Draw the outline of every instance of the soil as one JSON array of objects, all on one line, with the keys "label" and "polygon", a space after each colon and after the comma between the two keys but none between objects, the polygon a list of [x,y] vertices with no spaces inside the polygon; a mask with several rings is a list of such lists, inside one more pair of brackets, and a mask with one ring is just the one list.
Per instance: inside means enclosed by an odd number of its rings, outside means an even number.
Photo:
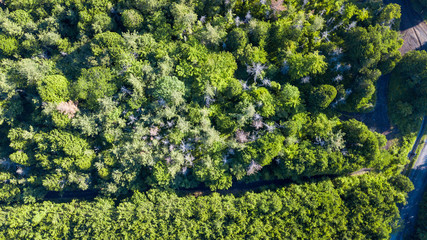
[{"label": "soil", "polygon": [[397,0],[386,0],[383,2],[390,3],[395,3],[400,4],[402,9],[402,13],[400,29],[402,34],[402,38],[404,39],[404,44],[400,50],[402,54],[404,54],[409,51],[414,50],[427,50],[427,25],[424,21],[423,17],[414,10],[411,5],[410,1],[406,0],[407,1]]}]

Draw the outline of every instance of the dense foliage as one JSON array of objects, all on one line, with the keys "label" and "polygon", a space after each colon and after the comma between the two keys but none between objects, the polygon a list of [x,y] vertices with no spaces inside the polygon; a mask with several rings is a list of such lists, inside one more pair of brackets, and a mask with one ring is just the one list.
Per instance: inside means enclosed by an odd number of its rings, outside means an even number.
[{"label": "dense foliage", "polygon": [[[398,219],[397,203],[403,202],[411,186],[407,179],[395,174],[407,155],[396,148],[384,149],[387,139],[356,120],[340,120],[340,112],[363,112],[371,110],[375,103],[375,84],[380,75],[391,72],[401,57],[398,50],[402,44],[399,33],[400,10],[397,4],[382,5],[381,1],[325,0],[319,1],[269,0],[182,1],[160,0],[13,0],[0,2],[0,189],[0,238],[42,239],[67,238],[139,238],[162,239],[174,238],[211,239],[315,238],[320,239],[385,239]],[[201,197],[177,197],[174,190],[208,186],[212,191],[229,188],[236,182],[249,182],[288,178],[297,183],[274,192],[248,193],[242,197],[213,195]],[[47,192],[77,191],[92,190],[101,196],[94,202],[55,203],[43,200]],[[372,168],[381,173],[354,177],[344,177],[362,168]],[[303,183],[305,179],[323,177],[323,181]]]},{"label": "dense foliage", "polygon": [[402,176],[387,180],[381,175],[366,175],[359,177],[346,177],[324,182],[290,186],[274,191],[265,191],[261,193],[247,193],[239,198],[229,195],[222,196],[218,194],[198,197],[177,197],[174,193],[151,190],[145,193],[136,192],[133,197],[116,204],[112,200],[98,199],[92,202],[75,201],[68,203],[55,203],[47,201],[31,205],[24,205],[17,207],[0,207],[0,237],[8,239],[78,239],[90,237],[90,239],[134,239],[138,238],[155,239],[264,239],[268,238],[279,239],[388,239],[393,224],[397,221],[398,209],[394,203],[404,201],[406,191],[411,190],[411,182]]},{"label": "dense foliage", "polygon": [[423,51],[411,51],[405,55],[396,67],[392,74],[390,86],[389,103],[390,101],[390,116],[392,120],[404,133],[417,132],[421,123],[422,118],[427,115],[427,52]]},{"label": "dense foliage", "polygon": [[33,202],[44,190],[57,191],[71,189],[101,189],[104,194],[124,194],[130,190],[158,187],[189,188],[203,183],[213,189],[227,189],[234,181],[279,178],[295,178],[328,174],[341,175],[366,167],[383,168],[391,162],[382,148],[385,143],[384,137],[370,131],[361,123],[354,121],[339,121],[336,110],[363,111],[373,105],[376,80],[380,74],[389,72],[400,57],[398,50],[401,44],[398,33],[390,28],[398,24],[400,16],[397,5],[382,6],[377,3],[356,4],[350,1],[325,1],[320,3],[271,1],[188,2],[144,1],[74,1],[43,1],[43,5],[25,1],[7,1],[0,12],[1,62],[0,80],[1,92],[2,176],[14,190],[0,200],[22,199]]}]

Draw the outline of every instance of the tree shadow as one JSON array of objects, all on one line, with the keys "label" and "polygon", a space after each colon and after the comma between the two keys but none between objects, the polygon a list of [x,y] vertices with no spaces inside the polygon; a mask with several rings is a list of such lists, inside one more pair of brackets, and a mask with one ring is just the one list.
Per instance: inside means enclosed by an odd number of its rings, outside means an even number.
[{"label": "tree shadow", "polygon": [[423,18],[419,13],[415,11],[412,5],[411,1],[405,0],[394,0],[392,1],[383,1],[385,2],[396,3],[400,5],[401,7],[401,11],[402,15],[401,19],[400,30],[403,31],[416,26],[425,21],[424,20]]},{"label": "tree shadow", "polygon": [[70,53],[62,53],[63,58],[62,58],[58,61],[57,62],[56,67],[61,70],[66,77],[67,79],[71,79],[76,80],[81,74],[82,69],[88,68],[89,66],[87,62],[88,57],[92,56],[92,53],[89,42],[79,47]]},{"label": "tree shadow", "polygon": [[427,42],[425,43],[421,46],[416,49],[417,50],[421,51],[422,50],[427,51]]}]

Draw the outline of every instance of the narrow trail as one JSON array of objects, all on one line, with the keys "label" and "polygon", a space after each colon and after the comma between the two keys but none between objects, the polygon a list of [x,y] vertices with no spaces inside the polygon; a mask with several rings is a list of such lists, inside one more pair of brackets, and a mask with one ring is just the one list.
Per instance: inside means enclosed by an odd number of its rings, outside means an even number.
[{"label": "narrow trail", "polygon": [[[192,195],[195,196],[202,196],[212,194],[213,192],[217,192],[224,195],[229,194],[239,195],[249,191],[261,191],[268,187],[270,189],[284,187],[291,184],[298,184],[302,182],[314,182],[321,181],[327,179],[333,179],[341,176],[339,175],[317,175],[319,176],[307,177],[303,177],[298,181],[290,179],[261,180],[247,183],[243,182],[235,182],[229,189],[223,190],[211,191],[208,187],[204,186],[188,189],[179,189],[173,190],[180,196]],[[91,189],[93,190],[79,191],[81,190],[72,191],[68,191],[60,192],[50,191],[44,196],[43,200],[46,200],[58,202],[68,202],[74,199],[88,200],[92,200],[101,195],[101,191],[97,189]],[[358,171],[348,175],[352,176],[364,174],[370,171],[372,169],[362,169]]]}]

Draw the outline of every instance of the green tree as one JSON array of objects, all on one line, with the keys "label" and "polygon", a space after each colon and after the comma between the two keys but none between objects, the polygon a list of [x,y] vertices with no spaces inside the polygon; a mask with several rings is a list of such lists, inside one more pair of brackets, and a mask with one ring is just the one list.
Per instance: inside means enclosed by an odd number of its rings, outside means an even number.
[{"label": "green tree", "polygon": [[399,50],[403,43],[397,32],[393,31],[386,27],[378,25],[374,26],[370,26],[367,28],[357,27],[348,32],[347,38],[348,40],[348,57],[354,68],[358,69],[367,68],[375,68],[378,66],[382,73],[386,73],[390,72],[401,57]]},{"label": "green tree", "polygon": [[[390,115],[391,119],[399,128],[402,132],[407,133],[417,131],[420,123],[423,116],[427,115],[426,93],[427,91],[427,53],[424,51],[411,51],[406,54],[398,64],[393,72],[391,79],[390,86],[389,102],[390,108]],[[418,124],[414,124],[414,122],[418,122]]]},{"label": "green tree", "polygon": [[261,103],[260,110],[262,116],[267,117],[273,116],[275,114],[275,110],[276,102],[275,102],[273,97],[270,93],[266,88],[260,87],[251,92],[256,103],[260,102]]},{"label": "green tree", "polygon": [[9,158],[14,162],[21,165],[26,165],[26,166],[30,165],[29,161],[28,161],[29,159],[26,153],[25,153],[21,151],[17,151],[9,155]]},{"label": "green tree", "polygon": [[144,17],[136,10],[134,9],[126,9],[122,14],[122,21],[125,28],[131,31],[136,31],[140,30],[143,26]]},{"label": "green tree", "polygon": [[269,133],[267,133],[255,142],[257,148],[259,160],[260,165],[263,166],[269,165],[273,159],[274,158],[278,156],[282,149],[284,140],[285,140],[285,137],[281,135]]},{"label": "green tree", "polygon": [[381,25],[385,25],[392,26],[397,30],[399,29],[401,16],[401,6],[397,4],[387,4],[382,10],[375,20],[375,22]]},{"label": "green tree", "polygon": [[19,199],[19,198],[21,191],[18,186],[13,184],[14,183],[6,183],[9,181],[13,179],[13,178],[12,174],[3,172],[0,172],[0,179],[3,183],[0,189],[0,201],[6,203],[11,203]]},{"label": "green tree", "polygon": [[113,32],[104,32],[95,35],[92,40],[90,44],[91,49],[94,56],[98,57],[99,61],[107,61],[109,64],[120,59],[125,50],[125,42],[123,38],[117,33]]},{"label": "green tree", "polygon": [[[82,170],[88,170],[91,166],[95,155],[93,151],[89,149],[89,145],[86,140],[83,139],[68,132],[56,130],[52,130],[50,133],[40,133],[37,137],[37,144],[38,148],[45,150],[36,155],[36,159],[40,165],[47,169],[51,169],[54,165],[59,166],[68,171],[77,169]],[[49,154],[51,152],[57,153],[55,155]]]},{"label": "green tree", "polygon": [[266,43],[266,38],[268,37],[268,33],[270,26],[269,22],[262,21],[255,19],[254,19],[249,22],[249,34],[248,32],[250,42],[257,46],[264,46]]},{"label": "green tree", "polygon": [[0,54],[5,56],[9,57],[18,52],[18,42],[15,38],[11,37],[7,37],[3,35],[0,35]]},{"label": "green tree", "polygon": [[174,2],[171,6],[170,10],[174,20],[173,27],[176,36],[177,35],[181,34],[185,31],[191,34],[192,32],[192,26],[197,20],[197,14],[195,13],[190,5],[182,3],[181,4],[175,3]]},{"label": "green tree", "polygon": [[231,51],[236,51],[241,48],[243,48],[247,45],[248,41],[248,38],[246,33],[243,29],[239,28],[234,28],[227,36],[226,47]]},{"label": "green tree", "polygon": [[44,78],[39,82],[38,81],[37,88],[38,92],[42,100],[46,102],[52,102],[57,103],[61,102],[66,101],[68,100],[70,96],[69,91],[69,83],[67,79],[63,76],[61,75],[51,75]]},{"label": "green tree", "polygon": [[362,162],[357,164],[362,164],[362,166],[369,166],[370,163],[372,163],[379,158],[380,153],[379,146],[379,140],[376,135],[367,128],[367,126],[360,122],[353,119],[344,122],[340,125],[340,129],[345,133],[344,138],[346,145],[351,153],[358,154],[364,157],[357,160]]},{"label": "green tree", "polygon": [[84,101],[85,107],[91,109],[95,109],[98,105],[98,99],[111,96],[117,91],[117,87],[114,82],[114,78],[109,68],[101,67],[94,67],[89,69],[83,69],[81,75],[73,87],[74,96],[78,99]]},{"label": "green tree", "polygon": [[313,89],[309,97],[309,105],[315,109],[326,109],[335,98],[337,94],[337,90],[333,86],[329,85],[321,85],[321,86],[313,88]]},{"label": "green tree", "polygon": [[297,109],[301,106],[300,92],[298,88],[287,83],[282,88],[278,96],[279,103],[278,103],[280,111],[279,111],[278,115],[281,117],[289,117],[292,113],[296,113]]},{"label": "green tree", "polygon": [[157,79],[156,84],[156,88],[154,92],[154,97],[158,98],[158,100],[162,99],[169,103],[176,105],[177,104],[182,103],[185,92],[185,86],[184,82],[180,81],[177,77],[173,76],[166,76],[161,78]]},{"label": "green tree", "polygon": [[320,74],[324,73],[328,65],[325,61],[325,56],[321,55],[317,52],[313,53],[310,53],[306,55],[301,54],[297,53],[291,55],[287,61],[289,65],[289,74],[292,79],[297,79],[314,74]]},{"label": "green tree", "polygon": [[24,10],[20,9],[17,10],[12,12],[11,12],[9,16],[14,22],[16,22],[22,26],[24,26],[29,23],[32,22],[32,18],[30,14]]},{"label": "green tree", "polygon": [[97,13],[93,18],[92,29],[95,34],[100,33],[107,31],[111,31],[112,30],[114,26],[114,22],[113,21],[108,14],[104,13]]}]

